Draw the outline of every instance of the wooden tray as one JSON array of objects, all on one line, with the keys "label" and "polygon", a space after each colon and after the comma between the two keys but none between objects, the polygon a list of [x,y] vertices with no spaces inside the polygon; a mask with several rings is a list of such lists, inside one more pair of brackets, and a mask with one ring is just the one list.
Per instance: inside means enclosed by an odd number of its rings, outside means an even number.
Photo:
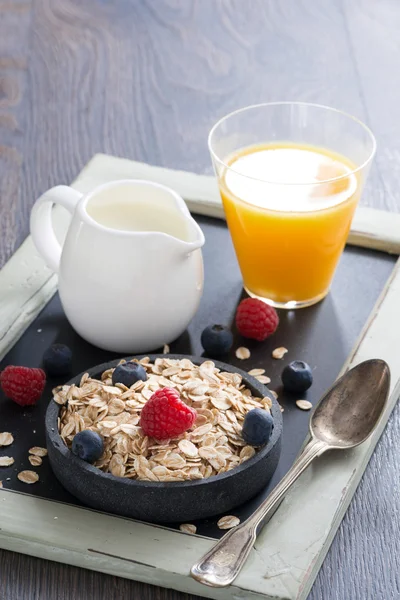
[{"label": "wooden tray", "polygon": [[[246,344],[252,351],[251,360],[239,363],[233,356],[231,361],[248,370],[256,366],[265,367],[284,407],[284,449],[276,480],[288,469],[305,438],[309,414],[295,408],[293,398],[285,397],[279,390],[279,375],[285,363],[296,358],[307,360],[315,369],[315,383],[307,397],[314,402],[342,369],[366,358],[381,357],[390,363],[393,378],[390,402],[377,434],[364,445],[349,453],[322,457],[299,481],[260,536],[244,570],[231,588],[219,590],[203,587],[188,577],[190,567],[213,543],[211,538],[220,535],[214,520],[199,524],[200,535],[188,536],[170,528],[144,524],[99,513],[82,507],[58,485],[46,463],[37,469],[41,481],[30,488],[16,480],[16,471],[30,467],[26,454],[31,445],[43,443],[42,407],[21,415],[19,408],[4,400],[1,405],[2,430],[10,428],[15,435],[16,443],[0,453],[15,456],[15,465],[7,472],[2,470],[5,489],[0,490],[0,547],[10,549],[214,598],[305,598],[399,393],[394,385],[400,374],[400,365],[394,353],[399,332],[394,317],[400,298],[400,275],[393,256],[352,247],[345,252],[330,295],[323,303],[306,310],[282,314],[281,325],[276,335],[264,344]],[[0,273],[1,320],[0,331],[0,351],[4,357],[3,365],[12,362],[39,366],[44,348],[57,340],[73,346],[76,372],[112,356],[84,343],[68,326],[56,297],[48,303],[56,288],[56,279],[44,266],[29,238]],[[205,233],[206,292],[200,308],[187,333],[170,347],[173,352],[200,353],[199,332],[210,322],[230,322],[242,293],[240,277],[227,230],[221,222],[201,217],[199,221]],[[99,156],[94,158],[75,183],[79,189],[90,189],[106,178],[145,177],[167,183],[183,194],[193,210],[203,212],[219,210],[212,178],[168,171],[110,157]],[[385,213],[373,211],[373,222],[363,210],[353,227],[353,241],[361,240],[364,245],[399,250],[399,239],[395,230],[379,232],[380,223],[396,221]],[[290,349],[286,361],[272,361],[270,351],[280,344]],[[67,224],[63,209],[55,212],[61,235]],[[250,502],[236,512],[244,519],[253,508]],[[367,320],[354,351],[349,351]],[[369,318],[369,313],[384,288]]]}]

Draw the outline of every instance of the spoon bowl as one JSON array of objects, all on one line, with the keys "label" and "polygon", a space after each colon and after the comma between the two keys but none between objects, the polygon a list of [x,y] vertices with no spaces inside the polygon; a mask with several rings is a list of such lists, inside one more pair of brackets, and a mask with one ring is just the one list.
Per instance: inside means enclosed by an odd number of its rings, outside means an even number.
[{"label": "spoon bowl", "polygon": [[345,374],[327,391],[317,406],[311,418],[310,425],[311,434],[316,438],[328,444],[331,449],[342,449],[355,447],[367,439],[374,429],[384,408],[390,383],[390,373],[388,365],[382,360],[372,359],[361,363],[351,370],[351,377]]}]

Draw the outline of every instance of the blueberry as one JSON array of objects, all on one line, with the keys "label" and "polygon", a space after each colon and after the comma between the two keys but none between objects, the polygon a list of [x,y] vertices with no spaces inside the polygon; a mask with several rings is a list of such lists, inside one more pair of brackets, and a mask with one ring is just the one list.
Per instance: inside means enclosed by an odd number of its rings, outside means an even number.
[{"label": "blueberry", "polygon": [[115,368],[112,375],[112,382],[114,386],[117,383],[121,383],[129,388],[135,383],[140,380],[145,381],[147,380],[147,376],[146,371],[144,367],[138,363],[134,362],[125,362],[127,363],[122,363]]},{"label": "blueberry", "polygon": [[313,382],[313,377],[311,369],[309,365],[302,361],[293,361],[283,369],[281,377],[285,390],[292,392],[303,392],[310,388]]},{"label": "blueberry", "polygon": [[201,334],[201,343],[206,353],[207,354],[212,357],[216,357],[228,353],[233,344],[233,336],[230,330],[226,327],[221,325],[216,324],[206,327]]},{"label": "blueberry", "polygon": [[72,369],[72,352],[70,348],[63,344],[54,344],[45,351],[43,358],[43,367],[47,374],[47,375],[56,377],[66,375],[70,373]]},{"label": "blueberry", "polygon": [[273,418],[269,411],[259,408],[255,408],[248,412],[245,417],[242,430],[242,436],[246,443],[252,446],[262,446],[267,443],[271,435],[273,427]]},{"label": "blueberry", "polygon": [[77,433],[72,440],[72,451],[76,456],[89,463],[93,463],[102,456],[104,449],[103,439],[99,434],[90,430],[84,430]]}]

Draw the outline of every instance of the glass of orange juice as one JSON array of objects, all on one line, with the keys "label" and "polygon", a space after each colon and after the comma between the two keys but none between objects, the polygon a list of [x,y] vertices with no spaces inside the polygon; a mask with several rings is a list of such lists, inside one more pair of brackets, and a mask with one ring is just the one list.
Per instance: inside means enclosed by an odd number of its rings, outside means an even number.
[{"label": "glass of orange juice", "polygon": [[323,106],[297,102],[282,102],[250,106],[227,115],[214,126],[209,135],[209,146],[218,181],[227,221],[232,238],[246,290],[250,296],[256,297],[276,307],[292,309],[309,306],[321,300],[327,294],[350,229],[352,218],[376,149],[375,139],[369,128],[357,119],[338,110]]}]

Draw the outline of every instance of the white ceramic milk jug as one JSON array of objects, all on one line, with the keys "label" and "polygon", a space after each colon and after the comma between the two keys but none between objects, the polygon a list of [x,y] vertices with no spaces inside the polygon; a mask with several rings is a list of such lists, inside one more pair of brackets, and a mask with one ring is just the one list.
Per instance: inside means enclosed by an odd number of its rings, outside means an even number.
[{"label": "white ceramic milk jug", "polygon": [[[203,262],[200,248],[204,245],[204,235],[190,214],[182,198],[169,188],[150,182],[139,180],[122,180],[105,184],[84,195],[66,186],[57,186],[44,193],[36,202],[32,210],[30,224],[33,241],[50,268],[58,273],[60,298],[66,315],[71,324],[84,339],[101,348],[122,353],[140,353],[156,349],[176,339],[185,329],[197,310],[203,289]],[[51,221],[52,204],[60,204],[73,214],[62,249],[55,236]]]}]

